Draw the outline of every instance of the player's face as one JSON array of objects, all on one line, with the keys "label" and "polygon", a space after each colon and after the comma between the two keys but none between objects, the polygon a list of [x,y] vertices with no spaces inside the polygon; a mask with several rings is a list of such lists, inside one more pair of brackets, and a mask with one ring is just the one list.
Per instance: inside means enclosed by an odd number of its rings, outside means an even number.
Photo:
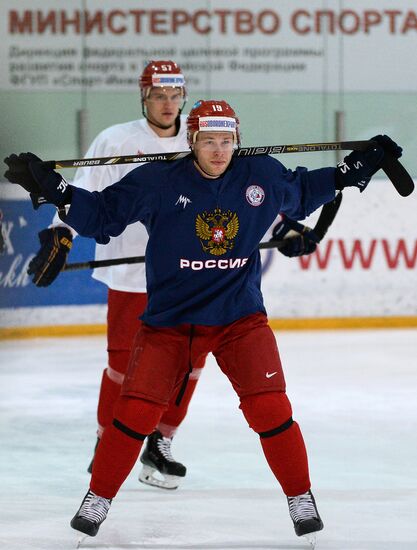
[{"label": "player's face", "polygon": [[175,124],[175,120],[178,114],[183,101],[183,90],[180,88],[169,88],[155,87],[150,90],[149,97],[144,101],[149,122],[154,122],[161,127],[167,129],[171,127]]},{"label": "player's face", "polygon": [[205,177],[214,178],[218,177],[224,173],[230,163],[234,150],[234,136],[233,132],[208,132],[200,131],[197,135],[196,141],[193,147],[193,151],[197,161],[197,166]]}]

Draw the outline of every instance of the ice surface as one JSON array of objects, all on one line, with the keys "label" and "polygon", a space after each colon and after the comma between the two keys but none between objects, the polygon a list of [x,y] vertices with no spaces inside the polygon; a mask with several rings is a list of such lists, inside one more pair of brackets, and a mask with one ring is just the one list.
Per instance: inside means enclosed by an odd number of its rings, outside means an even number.
[{"label": "ice surface", "polygon": [[[417,330],[389,331],[305,332],[277,334],[295,418],[301,425],[309,452],[313,490],[326,528],[318,536],[317,550],[415,550],[417,546]],[[188,474],[179,490],[170,492],[138,484],[136,466],[115,501],[97,537],[84,540],[82,547],[100,549],[215,550],[292,550],[309,548],[305,540],[295,537],[284,496],[265,463],[257,436],[251,432],[237,407],[237,398],[210,356],[187,417],[173,443],[173,455],[188,466]],[[101,373],[106,364],[105,337],[0,341],[1,472],[0,501],[0,548],[10,550],[55,550],[75,548],[79,536],[68,525],[87,489],[89,477],[86,471],[95,442],[95,409]]]}]

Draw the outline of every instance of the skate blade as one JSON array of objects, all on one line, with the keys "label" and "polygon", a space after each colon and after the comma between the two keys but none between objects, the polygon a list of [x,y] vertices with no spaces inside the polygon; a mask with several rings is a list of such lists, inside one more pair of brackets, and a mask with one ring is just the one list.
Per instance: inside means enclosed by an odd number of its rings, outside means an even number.
[{"label": "skate blade", "polygon": [[89,535],[83,534],[84,535],[80,535],[77,540],[76,547],[74,548],[78,549],[82,547],[81,546],[86,539],[87,539]]},{"label": "skate blade", "polygon": [[170,475],[161,473],[157,470],[147,465],[143,465],[142,469],[139,475],[139,481],[145,484],[152,486],[169,490],[173,490],[177,489],[180,483],[181,478],[178,476]]},{"label": "skate blade", "polygon": [[314,550],[316,546],[317,540],[316,534],[314,533],[309,533],[305,535],[303,535],[303,536],[310,546],[311,549]]}]

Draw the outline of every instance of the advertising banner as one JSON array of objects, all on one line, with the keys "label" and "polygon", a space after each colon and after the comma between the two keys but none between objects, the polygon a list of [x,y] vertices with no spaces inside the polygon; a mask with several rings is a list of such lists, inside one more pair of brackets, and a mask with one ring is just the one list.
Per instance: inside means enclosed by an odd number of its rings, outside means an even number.
[{"label": "advertising banner", "polygon": [[150,59],[175,59],[188,77],[188,84],[193,91],[220,90],[227,92],[250,91],[274,92],[297,91],[338,91],[343,85],[344,91],[417,91],[417,75],[415,55],[417,40],[417,11],[415,3],[409,0],[347,0],[343,2],[316,0],[283,2],[242,0],[230,3],[223,0],[164,2],[160,0],[121,0],[70,2],[63,0],[3,0],[0,5],[1,42],[0,47],[1,74],[0,90],[136,90],[137,76]]},{"label": "advertising banner", "polygon": [[[417,203],[417,193],[405,198],[398,195],[389,181],[373,179],[362,195],[355,189],[346,189],[343,194],[343,200],[336,218],[325,237],[313,254],[297,258],[287,258],[278,252],[266,255],[264,251],[264,265],[263,290],[268,311],[272,318],[288,318],[395,316],[417,316],[417,229],[415,218]],[[307,225],[314,226],[315,214]]]},{"label": "advertising banner", "polygon": [[[297,258],[287,258],[275,249],[261,251],[264,271],[262,286],[266,307],[270,318],[359,317],[381,316],[417,316],[417,233],[415,219],[417,208],[417,192],[407,198],[400,197],[389,181],[373,179],[364,193],[360,194],[357,189],[346,189],[338,215],[314,254]],[[89,304],[106,304],[106,287],[91,278],[91,270],[62,273],[50,287],[37,288],[26,274],[27,265],[39,247],[37,233],[49,224],[53,215],[53,208],[44,205],[35,213],[29,200],[2,200],[0,204],[3,215],[4,252],[0,257],[0,286],[1,308],[31,308],[38,311],[34,318],[20,319],[19,324],[31,325],[35,317],[37,324],[50,324],[52,316],[49,306],[85,306]],[[77,237],[68,261],[86,261],[94,258],[94,241]],[[86,323],[98,323],[97,313],[94,308],[90,317],[86,314],[82,320]],[[305,223],[313,227],[319,213],[314,213]],[[56,315],[53,322],[64,324],[71,323],[71,317],[56,320]],[[73,316],[80,319],[78,310]]]},{"label": "advertising banner", "polygon": [[[30,261],[39,249],[38,232],[46,228],[51,223],[55,209],[49,205],[41,207],[38,211],[34,211],[30,200],[0,200],[0,207],[3,217],[2,221],[3,251],[0,257],[0,308],[12,308],[60,305],[78,305],[102,303],[106,302],[107,293],[105,285],[91,279],[91,271],[87,270],[60,274],[50,287],[37,288],[26,273]],[[89,239],[78,237],[71,253],[71,261],[91,260],[94,256],[95,243]]]}]

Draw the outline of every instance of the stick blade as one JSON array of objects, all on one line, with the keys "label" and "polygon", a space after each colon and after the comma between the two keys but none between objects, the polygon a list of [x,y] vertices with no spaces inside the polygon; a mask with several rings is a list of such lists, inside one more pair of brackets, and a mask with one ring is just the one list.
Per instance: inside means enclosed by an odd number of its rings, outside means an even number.
[{"label": "stick blade", "polygon": [[406,197],[410,195],[414,190],[414,184],[413,180],[407,171],[401,163],[394,157],[390,155],[385,155],[382,165],[383,170],[394,186],[397,191],[401,196]]},{"label": "stick blade", "polygon": [[314,231],[318,236],[321,242],[335,218],[339,209],[343,197],[342,192],[339,192],[332,201],[323,205],[322,209],[316,224],[314,228]]}]

